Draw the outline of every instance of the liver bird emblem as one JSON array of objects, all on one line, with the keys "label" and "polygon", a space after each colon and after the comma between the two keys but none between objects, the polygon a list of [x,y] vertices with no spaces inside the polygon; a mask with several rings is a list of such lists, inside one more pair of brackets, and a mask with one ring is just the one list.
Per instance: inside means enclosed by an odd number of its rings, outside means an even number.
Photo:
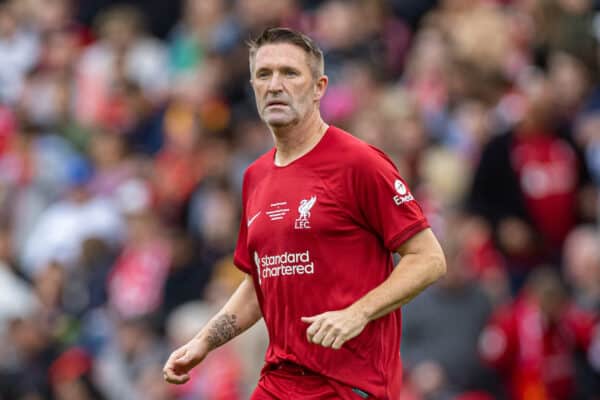
[{"label": "liver bird emblem", "polygon": [[300,201],[300,205],[299,206],[298,211],[300,215],[299,219],[302,220],[307,220],[310,216],[310,211],[311,209],[314,205],[317,199],[317,196],[313,196],[309,199],[304,199]]}]

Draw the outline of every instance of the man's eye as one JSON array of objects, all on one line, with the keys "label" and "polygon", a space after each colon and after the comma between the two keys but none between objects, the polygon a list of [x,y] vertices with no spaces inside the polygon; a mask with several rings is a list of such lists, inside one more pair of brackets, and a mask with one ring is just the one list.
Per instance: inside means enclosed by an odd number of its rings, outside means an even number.
[{"label": "man's eye", "polygon": [[261,72],[258,72],[257,75],[258,78],[264,78],[269,76],[269,73],[265,71]]},{"label": "man's eye", "polygon": [[299,74],[295,71],[290,71],[292,70],[286,72],[287,77],[288,76],[293,77],[298,75]]}]

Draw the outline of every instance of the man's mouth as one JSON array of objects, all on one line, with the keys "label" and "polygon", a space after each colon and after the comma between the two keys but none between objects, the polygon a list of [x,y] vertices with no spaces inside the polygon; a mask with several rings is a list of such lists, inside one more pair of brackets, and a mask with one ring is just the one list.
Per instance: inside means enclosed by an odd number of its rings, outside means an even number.
[{"label": "man's mouth", "polygon": [[282,101],[270,101],[268,102],[267,103],[266,108],[274,106],[287,106],[288,104]]}]

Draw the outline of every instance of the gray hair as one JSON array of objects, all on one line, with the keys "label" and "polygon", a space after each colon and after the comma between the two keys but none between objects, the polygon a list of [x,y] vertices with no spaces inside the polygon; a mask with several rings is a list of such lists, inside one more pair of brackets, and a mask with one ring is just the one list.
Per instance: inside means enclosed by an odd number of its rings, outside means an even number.
[{"label": "gray hair", "polygon": [[251,73],[253,73],[254,59],[259,48],[264,45],[278,43],[288,43],[296,46],[304,50],[307,56],[312,75],[316,79],[324,74],[324,58],[322,50],[318,47],[312,39],[303,33],[287,28],[277,27],[275,28],[267,28],[256,38],[248,41],[250,66]]}]

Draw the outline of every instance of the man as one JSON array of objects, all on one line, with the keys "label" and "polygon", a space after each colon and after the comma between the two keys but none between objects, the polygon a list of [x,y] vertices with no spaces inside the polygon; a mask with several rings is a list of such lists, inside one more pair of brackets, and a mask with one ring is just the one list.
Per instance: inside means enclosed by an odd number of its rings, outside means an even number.
[{"label": "man", "polygon": [[[492,312],[492,304],[486,292],[465,261],[465,249],[462,245],[465,241],[462,236],[459,243],[448,243],[453,240],[446,241],[444,248],[448,266],[446,276],[424,293],[407,305],[403,311],[403,328],[402,347],[403,367],[410,372],[412,382],[440,397],[454,392],[463,393],[468,391],[493,389],[493,375],[482,363],[478,353],[477,341]],[[439,373],[440,378],[437,387],[434,383],[435,379],[422,379],[433,370]]]},{"label": "man", "polygon": [[[397,399],[400,390],[401,370],[399,354],[400,332],[400,307],[445,273],[444,255],[419,207],[391,161],[382,153],[337,128],[327,125],[321,118],[318,106],[329,82],[323,71],[323,54],[308,37],[287,29],[275,28],[264,31],[250,46],[250,73],[259,114],[274,135],[275,147],[249,167],[244,177],[242,221],[234,260],[236,265],[248,275],[223,309],[189,342],[172,353],[164,368],[164,378],[171,383],[185,383],[189,378],[188,372],[211,351],[247,329],[263,315],[269,334],[270,342],[262,374],[252,399],[289,399],[362,398]],[[394,269],[391,251],[396,251],[403,257]]]},{"label": "man", "polygon": [[585,354],[590,350],[596,320],[595,316],[580,309],[574,305],[563,287],[560,277],[554,269],[542,266],[535,269],[528,277],[524,287],[513,302],[502,307],[495,312],[478,341],[479,350],[483,361],[499,373],[511,399],[520,400],[539,399],[565,400],[569,399],[594,398],[583,395],[590,389],[577,384],[575,358],[578,353]]},{"label": "man", "polygon": [[466,205],[471,212],[484,218],[491,227],[498,246],[506,261],[512,292],[516,293],[523,285],[529,273],[540,264],[554,264],[560,261],[559,252],[567,235],[575,226],[578,220],[585,216],[583,204],[587,202],[587,195],[590,191],[589,174],[577,149],[569,138],[568,130],[557,129],[557,92],[551,81],[541,73],[534,73],[521,86],[523,93],[523,118],[505,134],[494,136],[484,147],[473,178]]}]

